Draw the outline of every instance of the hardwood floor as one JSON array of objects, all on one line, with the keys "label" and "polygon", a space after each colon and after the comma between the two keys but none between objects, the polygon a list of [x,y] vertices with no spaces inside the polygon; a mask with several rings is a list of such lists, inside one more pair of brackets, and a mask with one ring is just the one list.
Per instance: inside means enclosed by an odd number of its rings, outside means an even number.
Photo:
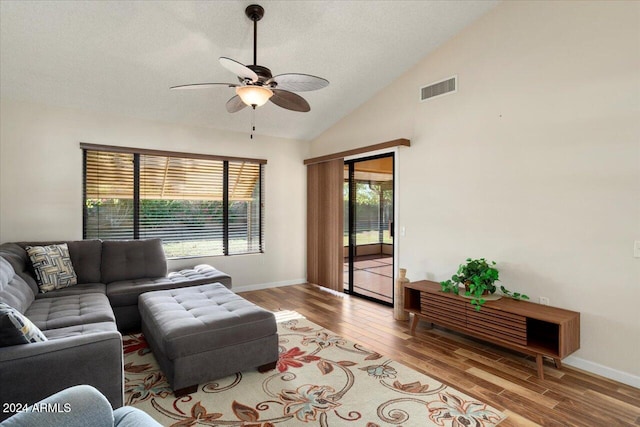
[{"label": "hardwood floor", "polygon": [[462,391],[503,411],[509,417],[500,426],[629,426],[640,425],[640,390],[605,378],[593,375],[565,365],[560,371],[554,367],[551,360],[545,360],[545,380],[538,379],[534,359],[439,328],[428,329],[426,323],[419,323],[414,337],[409,332],[409,322],[394,320],[391,308],[343,294],[337,294],[314,285],[306,284],[239,293],[245,298],[269,310],[295,310],[311,321]]}]

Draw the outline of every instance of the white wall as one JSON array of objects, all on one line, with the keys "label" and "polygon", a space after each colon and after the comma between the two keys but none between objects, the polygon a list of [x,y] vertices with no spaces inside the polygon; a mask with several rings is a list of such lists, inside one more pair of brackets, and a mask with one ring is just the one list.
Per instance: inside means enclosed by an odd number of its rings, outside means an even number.
[{"label": "white wall", "polygon": [[176,269],[199,263],[209,263],[233,276],[234,290],[248,285],[303,282],[305,277],[306,171],[302,161],[308,155],[308,146],[305,142],[258,136],[252,142],[247,135],[210,129],[163,124],[147,121],[14,101],[4,100],[0,103],[0,242],[24,240],[60,239],[69,240],[82,238],[82,152],[79,147],[80,142],[198,153],[260,158],[267,159],[266,169],[265,254],[202,258],[170,261],[169,268]]},{"label": "white wall", "polygon": [[[451,40],[357,110],[312,142],[312,157],[403,137],[410,138],[412,147],[400,149],[399,225],[406,227],[406,237],[399,237],[400,267],[407,267],[410,280],[449,278],[466,257],[485,257],[498,262],[502,284],[513,290],[524,292],[537,302],[540,296],[548,297],[552,305],[581,312],[581,349],[567,362],[640,387],[640,259],[633,257],[633,240],[640,240],[640,2],[529,2],[505,2]],[[419,104],[419,87],[458,74],[459,92]]]}]

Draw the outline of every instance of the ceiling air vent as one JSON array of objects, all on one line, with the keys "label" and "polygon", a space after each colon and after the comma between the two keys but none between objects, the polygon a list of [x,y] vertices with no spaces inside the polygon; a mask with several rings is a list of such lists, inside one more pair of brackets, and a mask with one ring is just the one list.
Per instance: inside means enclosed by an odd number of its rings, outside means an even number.
[{"label": "ceiling air vent", "polygon": [[453,76],[453,77],[440,81],[434,83],[427,86],[421,87],[420,92],[420,100],[421,102],[435,97],[442,96],[447,94],[451,94],[457,92],[457,76]]}]

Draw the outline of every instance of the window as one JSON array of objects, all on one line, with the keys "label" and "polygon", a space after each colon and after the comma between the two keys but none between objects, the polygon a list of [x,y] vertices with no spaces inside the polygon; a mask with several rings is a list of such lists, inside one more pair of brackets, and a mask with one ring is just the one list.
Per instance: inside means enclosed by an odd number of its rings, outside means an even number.
[{"label": "window", "polygon": [[167,257],[229,255],[264,252],[263,231],[264,165],[267,160],[234,158],[81,144],[83,150],[84,170],[83,239],[137,239],[162,238]]}]

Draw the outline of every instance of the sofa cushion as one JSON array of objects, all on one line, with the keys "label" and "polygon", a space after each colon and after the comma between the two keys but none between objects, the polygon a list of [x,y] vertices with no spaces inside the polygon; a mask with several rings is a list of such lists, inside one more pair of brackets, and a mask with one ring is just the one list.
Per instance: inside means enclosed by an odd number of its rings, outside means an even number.
[{"label": "sofa cushion", "polygon": [[0,258],[0,290],[3,286],[8,284],[15,274],[15,271],[11,265],[8,261],[1,257]]},{"label": "sofa cushion", "polygon": [[41,293],[72,286],[77,284],[77,277],[70,258],[67,244],[57,244],[59,245],[39,246],[28,246],[25,248],[31,260]]},{"label": "sofa cushion", "polygon": [[115,318],[106,296],[98,293],[87,293],[89,294],[76,295],[53,298],[44,298],[36,299],[27,310],[25,314],[35,325],[44,330],[94,323],[105,322],[115,322]]},{"label": "sofa cushion", "polygon": [[5,347],[14,345],[25,344],[33,342],[41,342],[48,341],[46,337],[39,328],[38,328],[27,318],[14,308],[4,303],[0,302],[0,347]]},{"label": "sofa cushion", "polygon": [[5,243],[0,246],[0,256],[9,262],[17,275],[25,281],[31,289],[34,295],[40,292],[33,272],[33,268],[24,248],[15,243]]},{"label": "sofa cushion", "polygon": [[102,282],[100,267],[101,266],[102,244],[102,240],[82,240],[78,241],[71,241],[67,242],[72,262],[78,278],[78,283],[91,283]]},{"label": "sofa cushion", "polygon": [[136,305],[138,301],[138,296],[146,292],[180,288],[218,282],[224,284],[227,288],[231,288],[231,277],[225,273],[221,272],[210,266],[203,264],[193,268],[170,273],[165,277],[150,279],[141,279],[113,282],[108,285],[106,292],[113,307]]},{"label": "sofa cushion", "polygon": [[31,288],[20,276],[16,275],[12,266],[5,258],[0,256],[0,302],[4,302],[17,309],[20,313],[24,313],[26,309],[30,306],[34,299],[34,294]]},{"label": "sofa cushion", "polygon": [[[101,270],[102,240],[80,240],[78,241],[47,241],[25,242],[18,242],[15,244],[24,249],[28,246],[43,246],[66,243],[68,247],[70,258],[76,274],[78,283],[90,283],[103,282],[101,279]],[[34,273],[28,261],[28,271],[33,275]],[[20,274],[17,268],[16,273]],[[28,259],[25,252],[25,258]]]},{"label": "sofa cushion", "polygon": [[155,278],[167,276],[167,263],[163,248],[161,239],[143,240],[104,241],[102,249],[101,282],[109,284],[117,281],[130,280],[144,278]]},{"label": "sofa cushion", "polygon": [[36,295],[36,299],[45,298],[51,298],[65,296],[75,295],[79,295],[87,293],[95,293],[106,294],[106,285],[102,283],[83,283],[70,287],[59,289],[52,291],[44,293],[40,293]]},{"label": "sofa cushion", "polygon": [[61,328],[45,330],[43,334],[50,340],[75,336],[91,334],[96,332],[117,331],[115,323],[111,322],[101,322],[99,323],[92,323],[65,327]]}]

